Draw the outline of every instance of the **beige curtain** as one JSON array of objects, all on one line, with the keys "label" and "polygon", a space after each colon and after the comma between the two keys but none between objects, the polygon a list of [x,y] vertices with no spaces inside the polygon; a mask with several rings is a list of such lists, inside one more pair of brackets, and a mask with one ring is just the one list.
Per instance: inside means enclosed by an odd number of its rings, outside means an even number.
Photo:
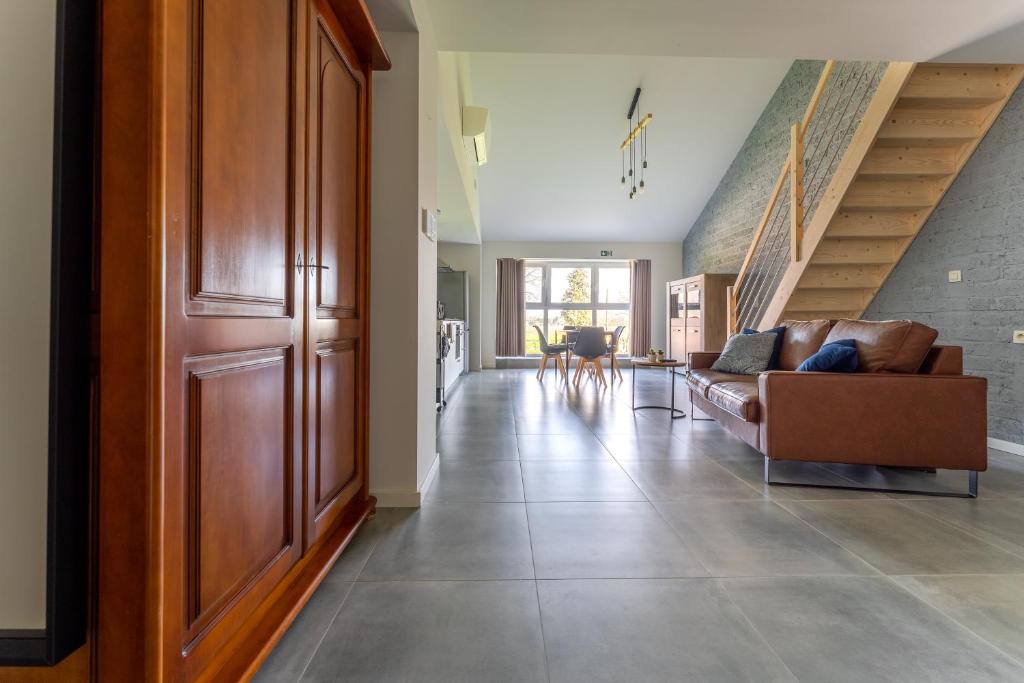
[{"label": "beige curtain", "polygon": [[630,292],[630,348],[633,356],[644,356],[651,346],[651,261],[646,259],[640,259],[631,261],[630,273],[631,277]]},{"label": "beige curtain", "polygon": [[501,357],[525,356],[525,331],[524,327],[525,305],[524,282],[524,265],[522,260],[509,258],[497,259],[496,356]]}]

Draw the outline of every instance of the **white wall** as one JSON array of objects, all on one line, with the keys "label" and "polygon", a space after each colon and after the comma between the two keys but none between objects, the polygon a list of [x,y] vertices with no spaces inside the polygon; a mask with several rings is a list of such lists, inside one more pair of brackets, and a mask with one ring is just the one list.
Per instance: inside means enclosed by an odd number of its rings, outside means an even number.
[{"label": "white wall", "polygon": [[613,250],[613,259],[650,259],[652,276],[651,293],[651,324],[652,344],[663,347],[666,339],[665,298],[665,282],[681,277],[682,267],[682,243],[574,242],[485,242],[483,242],[481,283],[482,319],[479,336],[481,343],[483,368],[495,368],[496,300],[496,261],[500,258],[552,258],[601,260],[600,254],[601,250]]},{"label": "white wall", "polygon": [[50,262],[56,13],[56,0],[5,0],[0,3],[0,204],[4,209],[0,227],[0,319],[4,320],[0,341],[0,548],[0,629],[40,629],[45,627],[45,593],[48,443]]},{"label": "white wall", "polygon": [[469,303],[470,309],[468,313],[469,335],[469,367],[471,371],[481,371],[481,329],[481,297],[482,249],[480,244],[466,244],[446,242],[439,242],[438,247],[438,258],[456,270],[466,271],[469,279]]},{"label": "white wall", "polygon": [[418,32],[385,32],[381,35],[394,67],[389,71],[377,73],[374,80],[371,233],[371,255],[370,488],[382,507],[418,506],[436,459],[435,365],[436,331],[436,273],[437,245],[422,233],[421,224],[422,209],[437,210],[437,53],[428,21],[417,12]]},{"label": "white wall", "polygon": [[[427,478],[438,457],[436,449],[436,361],[437,243],[426,237],[419,222],[417,235],[418,253],[418,285],[417,289],[418,323],[417,423],[418,427],[417,471],[417,490],[423,492],[429,484]],[[434,35],[429,16],[419,1],[413,1],[412,6],[419,31],[418,67],[419,71],[418,100],[419,134],[418,157],[419,179],[418,193],[421,221],[423,208],[436,212],[438,205],[438,58]]]}]

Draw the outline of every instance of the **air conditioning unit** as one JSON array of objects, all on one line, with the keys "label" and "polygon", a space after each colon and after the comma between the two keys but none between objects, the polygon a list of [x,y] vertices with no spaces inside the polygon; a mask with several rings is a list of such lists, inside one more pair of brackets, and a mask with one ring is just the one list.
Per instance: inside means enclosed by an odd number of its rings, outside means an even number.
[{"label": "air conditioning unit", "polygon": [[483,165],[487,162],[487,138],[490,132],[488,109],[480,107],[464,106],[462,111],[463,115],[463,136],[472,138],[476,164]]}]

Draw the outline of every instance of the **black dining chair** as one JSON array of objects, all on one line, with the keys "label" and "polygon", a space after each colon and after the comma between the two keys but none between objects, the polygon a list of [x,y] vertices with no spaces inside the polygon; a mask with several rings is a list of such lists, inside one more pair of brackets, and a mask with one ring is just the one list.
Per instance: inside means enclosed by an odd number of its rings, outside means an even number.
[{"label": "black dining chair", "polygon": [[578,332],[573,352],[579,359],[573,383],[578,386],[584,370],[588,365],[601,385],[607,386],[601,362],[607,354],[608,345],[605,340],[605,330],[600,327],[582,327]]},{"label": "black dining chair", "polygon": [[567,352],[567,345],[549,344],[543,332],[539,326],[533,325],[538,335],[542,356],[540,362],[540,366],[537,373],[537,379],[542,381],[547,363],[549,359],[555,358],[556,366],[560,371],[564,379],[567,379],[567,370],[565,365],[562,360],[562,354]]}]

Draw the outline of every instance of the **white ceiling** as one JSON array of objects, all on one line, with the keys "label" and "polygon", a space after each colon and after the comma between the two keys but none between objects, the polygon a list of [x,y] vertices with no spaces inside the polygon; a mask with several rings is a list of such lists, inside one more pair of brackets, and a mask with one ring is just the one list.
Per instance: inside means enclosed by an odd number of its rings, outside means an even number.
[{"label": "white ceiling", "polygon": [[[482,237],[488,240],[680,240],[692,225],[794,58],[1024,62],[1024,0],[646,0],[642,3],[625,0],[411,0],[420,9],[413,13],[409,0],[366,0],[382,30],[414,30],[415,14],[427,8],[440,50],[470,52],[473,104],[490,108],[492,128],[488,164],[478,170]],[[644,87],[643,110],[655,113],[650,133],[648,193],[630,202],[619,188],[620,164],[617,145],[626,132],[624,110],[636,85]],[[451,159],[441,159],[440,173],[452,173]]]},{"label": "white ceiling", "polygon": [[[437,33],[438,47],[443,50],[471,51],[769,58],[822,58],[927,61],[1024,19],[1023,0],[645,0],[641,3],[622,0],[426,0]],[[1024,62],[1024,45],[1017,45],[1017,61]]]},{"label": "white ceiling", "polygon": [[[470,56],[475,104],[490,108],[492,136],[488,143],[488,164],[478,170],[482,232],[484,240],[556,240],[679,241],[698,216],[788,68],[790,60],[764,60],[475,53]],[[648,131],[647,193],[632,201],[620,185],[621,159],[618,147],[628,132],[626,113],[635,88],[642,86],[641,111],[655,114]]]}]

